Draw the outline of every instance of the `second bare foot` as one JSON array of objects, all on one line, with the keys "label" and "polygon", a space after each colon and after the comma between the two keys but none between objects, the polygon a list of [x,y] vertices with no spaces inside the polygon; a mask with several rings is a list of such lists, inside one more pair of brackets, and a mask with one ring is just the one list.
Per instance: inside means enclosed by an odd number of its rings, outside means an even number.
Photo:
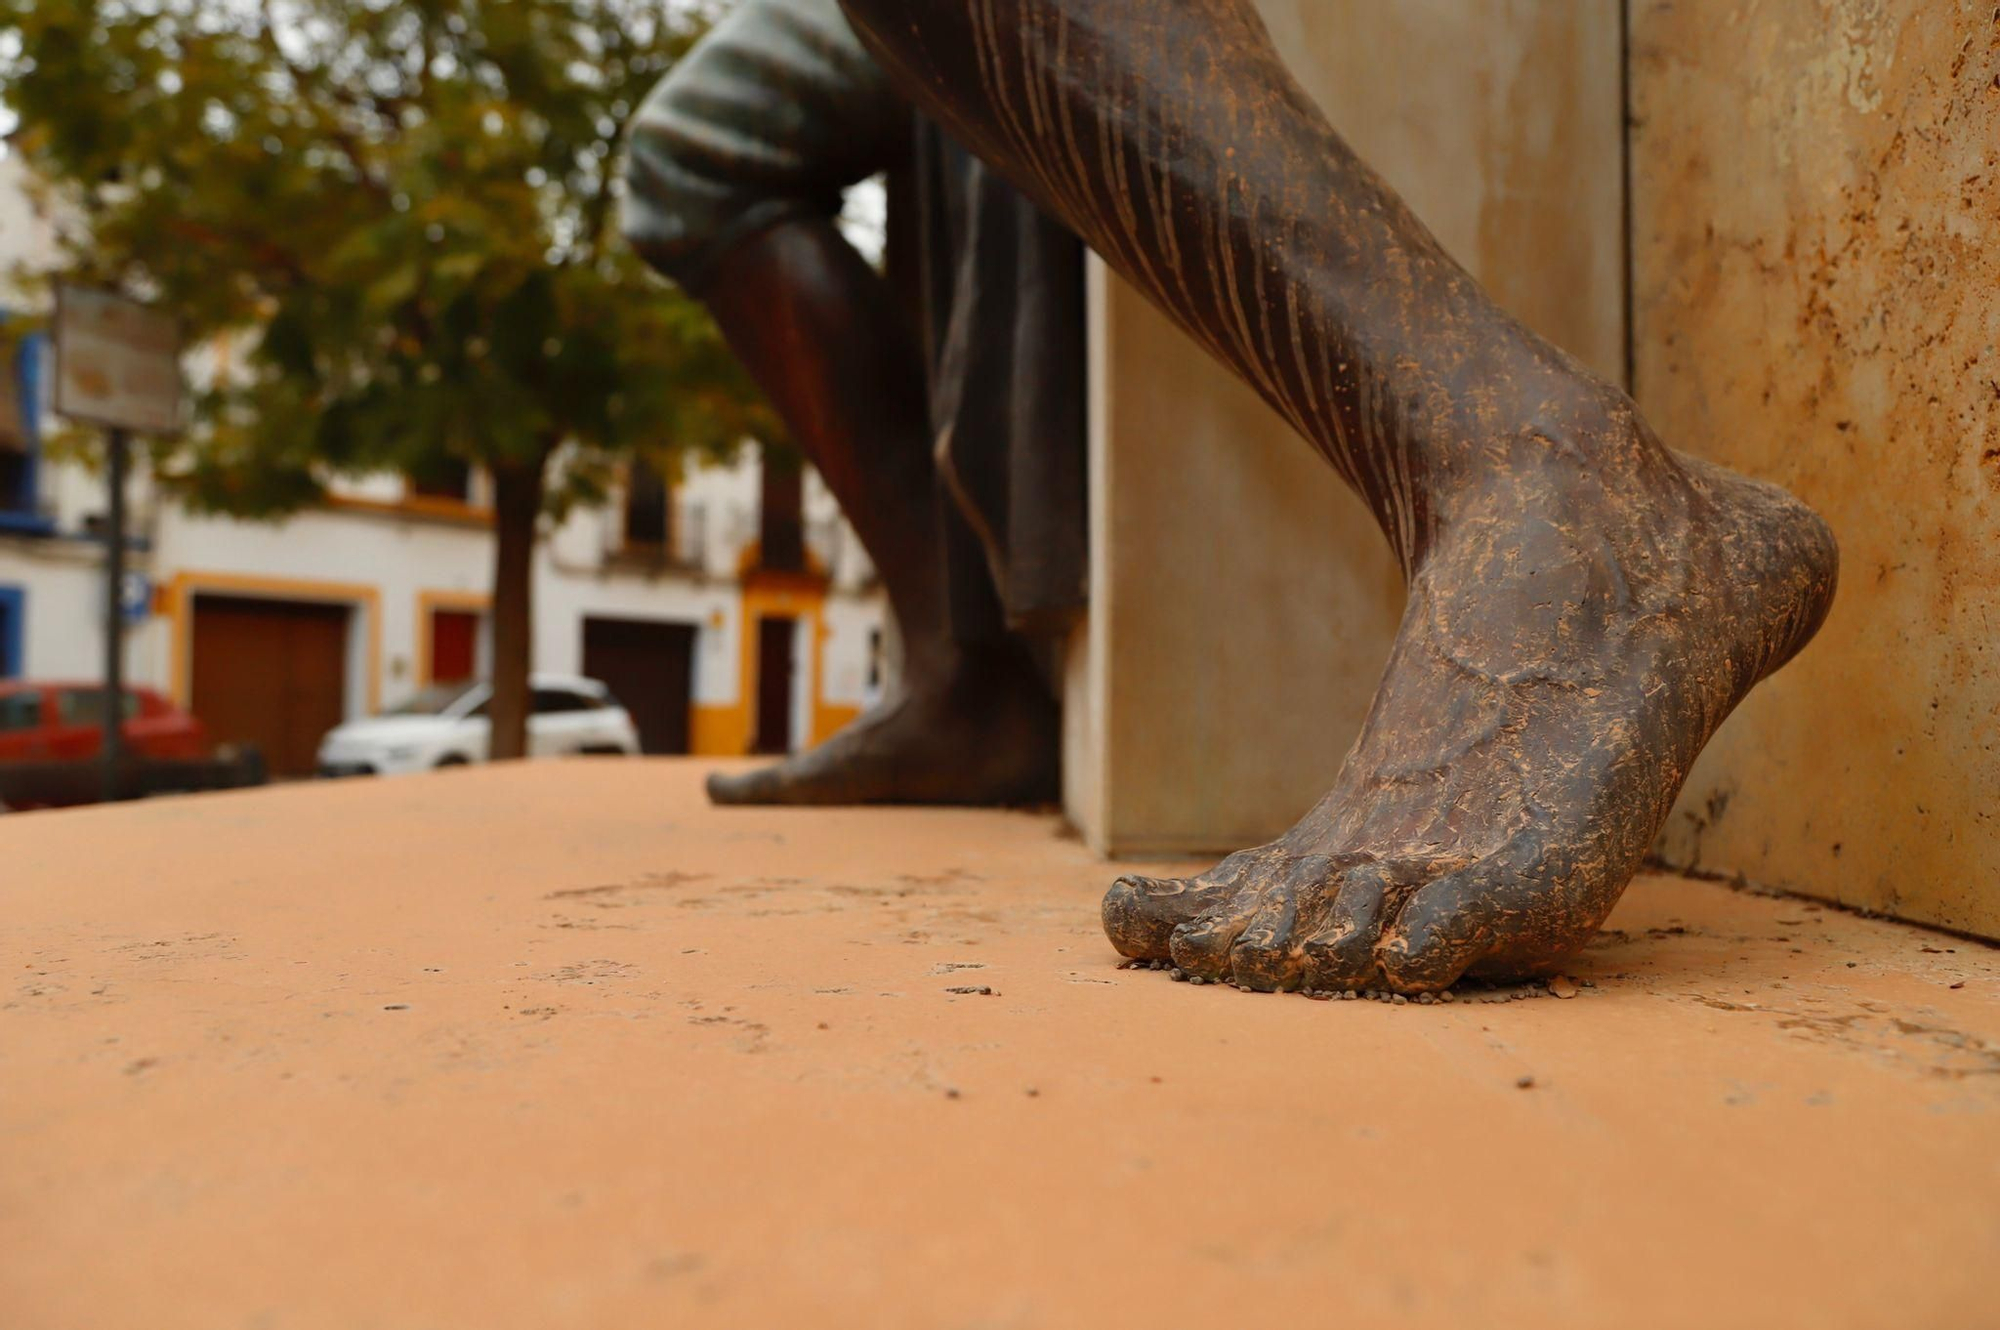
[{"label": "second bare foot", "polygon": [[744,775],[711,775],[706,788],[716,804],[802,805],[901,804],[1000,805],[1048,802],[1059,796],[1059,720],[1055,703],[1025,652],[1010,642],[988,649],[955,652],[943,664],[915,671],[896,692],[817,748]]}]

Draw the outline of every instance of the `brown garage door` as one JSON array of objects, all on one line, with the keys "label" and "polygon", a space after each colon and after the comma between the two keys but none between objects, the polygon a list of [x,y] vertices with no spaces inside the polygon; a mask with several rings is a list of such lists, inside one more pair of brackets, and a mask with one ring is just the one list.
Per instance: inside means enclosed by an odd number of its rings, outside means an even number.
[{"label": "brown garage door", "polygon": [[689,750],[692,662],[696,630],[693,624],[590,617],[584,621],[584,674],[605,684],[632,715],[645,754],[686,754]]},{"label": "brown garage door", "polygon": [[192,651],[192,708],[207,727],[212,743],[254,744],[261,748],[274,776],[311,775],[320,738],[345,718],[346,662],[351,610],[346,606],[202,594],[195,599]]}]

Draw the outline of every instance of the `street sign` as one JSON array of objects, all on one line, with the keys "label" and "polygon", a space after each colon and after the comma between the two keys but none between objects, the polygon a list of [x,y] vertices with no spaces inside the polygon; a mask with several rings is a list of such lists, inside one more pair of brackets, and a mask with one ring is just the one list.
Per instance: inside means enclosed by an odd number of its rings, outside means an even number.
[{"label": "street sign", "polygon": [[154,589],[150,578],[138,571],[126,570],[120,582],[119,604],[120,614],[128,626],[144,623],[152,614]]},{"label": "street sign", "polygon": [[180,335],[176,320],[139,302],[91,288],[63,285],[57,290],[55,412],[74,421],[158,437],[176,435],[181,429]]},{"label": "street sign", "polygon": [[123,648],[132,592],[125,564],[127,539],[126,486],[133,432],[158,437],[176,435],[181,427],[180,338],[176,320],[141,303],[99,290],[59,284],[55,325],[56,360],[55,411],[73,421],[105,427],[107,508],[105,530],[103,767],[106,801],[117,800],[129,792],[122,726]]},{"label": "street sign", "polygon": [[150,616],[153,602],[153,588],[150,578],[141,573],[127,571],[121,589],[121,609],[128,623],[140,623]]}]

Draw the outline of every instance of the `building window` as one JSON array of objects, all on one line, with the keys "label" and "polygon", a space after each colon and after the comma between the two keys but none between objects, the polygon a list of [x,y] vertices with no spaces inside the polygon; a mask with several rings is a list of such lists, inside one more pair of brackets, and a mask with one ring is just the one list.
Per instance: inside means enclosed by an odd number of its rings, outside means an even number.
[{"label": "building window", "polygon": [[25,618],[25,591],[14,587],[0,587],[0,679],[20,677],[24,670]]},{"label": "building window", "polygon": [[643,459],[634,459],[629,467],[624,506],[624,544],[630,550],[668,551],[671,532],[669,487],[658,469]]},{"label": "building window", "polygon": [[762,457],[759,519],[761,566],[771,571],[804,571],[803,491],[803,467],[796,454],[776,451],[766,445]]},{"label": "building window", "polygon": [[28,454],[0,443],[0,512],[25,514],[34,511],[36,498],[30,485],[31,471]]},{"label": "building window", "polygon": [[40,372],[44,339],[33,335],[22,342],[12,362],[0,363],[0,531],[44,536],[54,532],[54,522],[41,513],[38,480],[40,457],[39,419],[41,408]]},{"label": "building window", "polygon": [[471,466],[467,461],[453,457],[444,457],[433,461],[422,469],[412,471],[407,478],[411,495],[462,502],[471,502]]},{"label": "building window", "polygon": [[707,519],[707,508],[701,503],[690,501],[673,513],[670,524],[676,561],[691,567],[698,567],[705,562]]}]

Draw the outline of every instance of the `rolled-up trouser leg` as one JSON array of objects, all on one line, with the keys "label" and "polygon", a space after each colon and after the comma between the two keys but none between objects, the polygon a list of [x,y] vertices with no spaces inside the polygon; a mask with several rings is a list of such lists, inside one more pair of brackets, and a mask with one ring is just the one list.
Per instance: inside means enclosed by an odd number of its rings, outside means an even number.
[{"label": "rolled-up trouser leg", "polygon": [[689,290],[698,290],[718,256],[749,235],[799,213],[832,216],[845,188],[900,161],[909,152],[911,111],[858,40],[835,0],[742,0],[664,77],[639,110],[630,129],[623,225],[628,241],[657,269]]}]

